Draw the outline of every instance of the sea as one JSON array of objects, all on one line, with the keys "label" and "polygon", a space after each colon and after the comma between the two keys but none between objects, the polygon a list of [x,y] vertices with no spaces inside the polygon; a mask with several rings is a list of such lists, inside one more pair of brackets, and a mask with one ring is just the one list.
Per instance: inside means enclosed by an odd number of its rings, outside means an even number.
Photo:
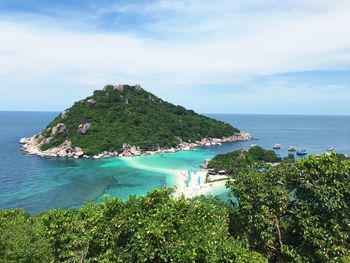
[{"label": "sea", "polygon": [[[227,143],[220,146],[198,148],[188,151],[130,158],[113,158],[96,160],[88,159],[73,159],[43,158],[22,153],[18,140],[22,137],[30,136],[39,132],[59,113],[55,112],[0,112],[0,209],[11,208],[21,208],[32,214],[55,208],[77,208],[88,202],[97,202],[103,199],[105,195],[125,200],[131,195],[141,196],[154,189],[165,186],[170,187],[174,186],[174,175],[173,171],[179,169],[183,170],[198,169],[203,162],[218,154],[249,147],[253,144],[269,149],[276,143],[282,144],[282,148],[276,152],[281,156],[288,156],[288,146],[293,145],[310,153],[318,154],[323,153],[331,146],[338,152],[350,155],[350,116],[315,116],[293,115],[247,115],[225,114],[206,114],[210,117],[227,122],[240,129],[252,134],[253,140],[246,142]],[[225,198],[227,190],[219,189],[211,193]]]}]

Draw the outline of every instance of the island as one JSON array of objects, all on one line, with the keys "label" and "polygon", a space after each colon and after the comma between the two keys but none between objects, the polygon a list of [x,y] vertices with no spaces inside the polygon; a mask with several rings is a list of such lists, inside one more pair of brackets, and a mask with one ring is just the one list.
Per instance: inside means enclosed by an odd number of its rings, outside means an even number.
[{"label": "island", "polygon": [[250,140],[251,136],[228,124],[196,113],[181,106],[172,104],[163,100],[151,93],[145,90],[138,84],[132,86],[119,84],[120,85],[107,85],[101,90],[94,91],[93,95],[74,103],[74,105],[60,113],[43,131],[29,138],[21,138],[22,149],[27,153],[47,157],[101,158],[119,156],[136,156],[184,150],[199,146],[207,146],[229,142]]}]

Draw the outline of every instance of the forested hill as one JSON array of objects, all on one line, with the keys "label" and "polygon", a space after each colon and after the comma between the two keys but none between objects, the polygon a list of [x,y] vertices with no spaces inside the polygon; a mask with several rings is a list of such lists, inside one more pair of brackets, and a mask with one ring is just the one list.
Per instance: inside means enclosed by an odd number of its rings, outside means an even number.
[{"label": "forested hill", "polygon": [[90,96],[78,102],[55,118],[42,133],[45,140],[40,147],[44,150],[61,145],[65,140],[69,140],[73,146],[82,148],[85,154],[95,154],[105,151],[112,152],[121,150],[124,144],[129,144],[147,150],[151,150],[159,146],[164,148],[175,147],[180,141],[192,142],[206,138],[220,138],[233,135],[240,131],[230,125],[198,114],[181,106],[173,105],[142,89],[140,85],[131,86],[127,85],[106,85],[103,90],[97,90]]}]

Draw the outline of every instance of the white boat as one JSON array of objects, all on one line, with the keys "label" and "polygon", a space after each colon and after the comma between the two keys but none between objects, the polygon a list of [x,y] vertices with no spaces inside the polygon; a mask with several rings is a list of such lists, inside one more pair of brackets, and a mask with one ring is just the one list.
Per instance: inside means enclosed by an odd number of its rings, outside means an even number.
[{"label": "white boat", "polygon": [[251,147],[254,147],[258,145],[254,144],[251,144],[250,148]]},{"label": "white boat", "polygon": [[334,147],[330,146],[331,147],[328,147],[327,151],[329,152],[333,152],[334,151]]},{"label": "white boat", "polygon": [[281,145],[279,144],[275,144],[273,147],[273,149],[281,149]]},{"label": "white boat", "polygon": [[295,152],[297,149],[297,147],[293,146],[289,146],[288,149],[288,151],[293,152]]}]

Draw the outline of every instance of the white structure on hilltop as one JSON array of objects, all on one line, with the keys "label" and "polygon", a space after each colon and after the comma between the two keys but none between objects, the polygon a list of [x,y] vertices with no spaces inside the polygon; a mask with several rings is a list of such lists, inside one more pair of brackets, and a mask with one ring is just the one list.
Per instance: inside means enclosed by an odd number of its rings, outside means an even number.
[{"label": "white structure on hilltop", "polygon": [[141,89],[142,89],[140,84],[136,84],[135,87],[135,91],[141,91]]}]

